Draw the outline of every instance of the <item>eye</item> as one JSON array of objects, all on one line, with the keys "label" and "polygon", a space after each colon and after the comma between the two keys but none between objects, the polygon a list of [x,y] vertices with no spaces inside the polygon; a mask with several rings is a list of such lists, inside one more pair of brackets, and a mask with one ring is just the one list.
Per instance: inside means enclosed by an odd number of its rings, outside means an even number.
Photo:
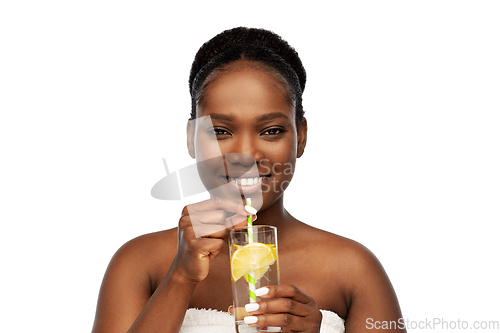
[{"label": "eye", "polygon": [[282,134],[287,131],[283,128],[279,127],[275,127],[267,129],[263,132],[262,131],[262,135],[275,136],[280,135],[278,134]]},{"label": "eye", "polygon": [[226,130],[222,128],[213,128],[209,130],[211,131],[210,132],[214,134],[218,138],[216,139],[220,139],[231,136],[231,133]]}]

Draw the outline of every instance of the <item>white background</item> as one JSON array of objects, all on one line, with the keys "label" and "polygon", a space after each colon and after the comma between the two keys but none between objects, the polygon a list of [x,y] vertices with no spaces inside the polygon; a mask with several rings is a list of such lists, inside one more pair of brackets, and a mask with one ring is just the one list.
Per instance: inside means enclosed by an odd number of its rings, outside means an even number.
[{"label": "white background", "polygon": [[404,317],[416,321],[439,318],[449,321],[500,320],[498,221],[500,216],[500,3],[493,1],[367,1],[333,2],[330,8],[310,1],[293,4],[289,1],[205,2],[172,5],[165,1],[4,1],[0,6],[0,186],[2,331],[9,332],[90,332],[101,280],[111,256],[124,242],[139,235],[176,226],[181,208],[190,201],[167,202],[151,198],[150,189],[165,173],[161,158],[166,157],[171,172],[192,163],[185,147],[185,127],[190,111],[188,76],[194,54],[203,43],[221,31],[237,26],[264,27],[279,34],[298,50],[309,76],[303,99],[309,126],[308,144],[285,197],[288,210],[298,218],[313,225],[361,242],[375,253],[384,266],[398,294]]}]

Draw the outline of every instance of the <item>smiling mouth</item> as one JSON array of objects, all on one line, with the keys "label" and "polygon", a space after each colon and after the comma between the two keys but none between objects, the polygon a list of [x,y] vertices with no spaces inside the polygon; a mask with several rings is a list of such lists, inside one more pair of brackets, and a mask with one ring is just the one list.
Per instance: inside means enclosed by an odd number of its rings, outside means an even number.
[{"label": "smiling mouth", "polygon": [[258,185],[256,184],[262,183],[266,181],[271,177],[269,176],[263,176],[259,177],[241,177],[237,178],[231,177],[225,177],[226,179],[229,183],[233,183],[242,187],[249,186]]}]

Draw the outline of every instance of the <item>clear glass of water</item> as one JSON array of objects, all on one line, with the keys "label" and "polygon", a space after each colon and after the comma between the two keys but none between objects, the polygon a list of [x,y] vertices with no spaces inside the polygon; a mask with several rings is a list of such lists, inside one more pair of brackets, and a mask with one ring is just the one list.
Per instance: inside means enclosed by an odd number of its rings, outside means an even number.
[{"label": "clear glass of water", "polygon": [[233,302],[236,329],[237,333],[258,332],[282,332],[282,327],[251,327],[244,323],[244,317],[250,315],[245,309],[245,305],[254,302],[268,301],[255,295],[254,291],[262,287],[279,284],[279,264],[278,255],[277,232],[276,227],[272,226],[258,225],[260,226],[243,227],[232,229],[229,233],[229,243],[231,266],[231,271]]}]

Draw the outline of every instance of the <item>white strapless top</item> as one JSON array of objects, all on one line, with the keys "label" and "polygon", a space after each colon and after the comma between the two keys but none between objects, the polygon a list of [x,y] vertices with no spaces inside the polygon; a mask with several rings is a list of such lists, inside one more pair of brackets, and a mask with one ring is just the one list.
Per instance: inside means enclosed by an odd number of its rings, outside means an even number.
[{"label": "white strapless top", "polygon": [[[199,309],[189,308],[186,312],[180,333],[236,333],[234,317],[228,313],[215,310]],[[344,333],[345,329],[344,320],[341,318],[334,312],[326,310],[320,310],[323,316],[322,320],[320,333]]]}]

